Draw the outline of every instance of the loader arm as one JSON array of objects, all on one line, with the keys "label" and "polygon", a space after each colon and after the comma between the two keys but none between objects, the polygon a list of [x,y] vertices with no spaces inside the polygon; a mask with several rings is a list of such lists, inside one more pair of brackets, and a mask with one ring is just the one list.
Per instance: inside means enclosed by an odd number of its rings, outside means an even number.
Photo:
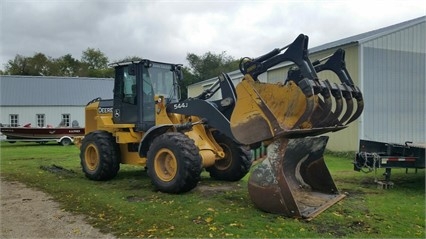
[{"label": "loader arm", "polygon": [[[257,80],[257,76],[265,72],[272,67],[286,61],[290,61],[294,63],[301,69],[301,73],[304,78],[313,79],[317,79],[317,76],[315,70],[308,57],[308,36],[300,34],[292,43],[280,49],[276,49],[264,55],[254,59],[247,58],[243,58],[240,64],[240,69],[243,74],[250,74],[252,78]],[[285,52],[281,53],[285,48],[286,50]]]}]

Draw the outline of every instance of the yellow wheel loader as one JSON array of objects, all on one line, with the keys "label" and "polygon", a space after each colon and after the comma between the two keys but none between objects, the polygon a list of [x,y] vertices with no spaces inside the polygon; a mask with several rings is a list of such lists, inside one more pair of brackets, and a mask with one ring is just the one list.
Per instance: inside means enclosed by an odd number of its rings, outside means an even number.
[{"label": "yellow wheel loader", "polygon": [[[362,94],[352,81],[345,67],[344,50],[339,50],[331,56],[312,63],[308,57],[308,37],[301,34],[288,46],[274,50],[258,58],[242,58],[239,67],[245,78],[235,87],[227,74],[222,73],[211,87],[196,97],[180,100],[178,82],[182,78],[181,65],[156,62],[145,60],[115,64],[115,75],[114,96],[112,100],[95,99],[86,106],[85,127],[86,136],[81,140],[81,164],[86,177],[93,180],[109,180],[116,176],[122,163],[145,166],[155,188],[166,193],[184,193],[196,187],[202,170],[206,169],[212,177],[219,180],[234,181],[240,180],[249,172],[252,162],[250,150],[262,144],[268,145],[267,156],[251,173],[248,186],[250,197],[256,206],[268,212],[282,214],[289,217],[311,218],[344,197],[339,193],[323,160],[323,153],[329,137],[318,135],[343,129],[360,115],[363,109]],[[256,77],[272,67],[286,61],[296,64],[288,73],[288,77],[279,84],[261,83]],[[339,77],[341,84],[319,80],[316,73],[324,70],[332,71]],[[212,100],[212,95],[220,90],[221,96],[220,100]]]}]

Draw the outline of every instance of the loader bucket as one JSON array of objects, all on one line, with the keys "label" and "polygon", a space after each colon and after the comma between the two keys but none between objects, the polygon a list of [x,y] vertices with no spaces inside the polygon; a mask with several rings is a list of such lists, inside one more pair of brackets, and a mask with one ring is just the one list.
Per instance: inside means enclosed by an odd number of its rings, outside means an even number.
[{"label": "loader bucket", "polygon": [[339,193],[329,172],[323,159],[323,155],[328,139],[327,135],[319,137],[310,137],[293,139],[281,138],[275,140],[267,147],[267,157],[253,170],[249,179],[248,188],[249,194],[254,204],[263,211],[283,215],[287,217],[311,219],[334,204],[346,196]]},{"label": "loader bucket", "polygon": [[267,140],[279,137],[293,138],[298,137],[313,136],[329,132],[339,131],[347,126],[337,126],[337,125],[318,127],[314,127],[317,121],[324,120],[317,117],[312,118],[313,112],[316,115],[325,115],[327,118],[330,113],[330,100],[321,100],[314,92],[313,88],[308,79],[303,80],[296,84],[291,80],[285,84],[273,84],[254,81],[248,73],[236,87],[237,99],[230,121],[231,130],[235,139],[241,143],[248,145]]},{"label": "loader bucket", "polygon": [[[243,81],[237,85],[236,90],[238,98],[230,120],[232,133],[239,142],[245,144],[250,144],[273,138],[281,131],[288,131],[293,129],[309,118],[314,109],[316,97],[310,92],[304,93],[300,87],[293,83],[284,85],[261,83],[252,79],[250,75],[245,75]],[[256,129],[255,135],[250,129]]]}]

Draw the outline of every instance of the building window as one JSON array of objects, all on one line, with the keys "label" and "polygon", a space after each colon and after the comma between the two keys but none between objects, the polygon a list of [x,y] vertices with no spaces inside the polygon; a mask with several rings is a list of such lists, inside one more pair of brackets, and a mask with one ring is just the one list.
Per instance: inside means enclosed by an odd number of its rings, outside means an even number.
[{"label": "building window", "polygon": [[36,118],[37,126],[40,127],[45,127],[45,114],[36,114]]},{"label": "building window", "polygon": [[20,115],[16,114],[10,114],[9,121],[11,127],[18,127],[19,125],[19,118],[18,116]]},{"label": "building window", "polygon": [[69,127],[70,125],[70,114],[62,114],[62,117],[61,122],[59,126],[62,127]]}]

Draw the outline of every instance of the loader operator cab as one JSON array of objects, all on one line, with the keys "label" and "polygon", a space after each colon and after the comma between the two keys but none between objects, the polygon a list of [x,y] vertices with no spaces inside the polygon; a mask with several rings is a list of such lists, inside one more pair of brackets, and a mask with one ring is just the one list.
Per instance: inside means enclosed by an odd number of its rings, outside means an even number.
[{"label": "loader operator cab", "polygon": [[146,131],[155,125],[155,101],[158,96],[163,96],[167,104],[179,101],[180,95],[177,81],[183,77],[179,65],[155,62],[147,60],[142,60],[137,62],[119,63],[115,64],[115,77],[113,111],[113,122],[116,124],[135,124],[136,131]]}]

